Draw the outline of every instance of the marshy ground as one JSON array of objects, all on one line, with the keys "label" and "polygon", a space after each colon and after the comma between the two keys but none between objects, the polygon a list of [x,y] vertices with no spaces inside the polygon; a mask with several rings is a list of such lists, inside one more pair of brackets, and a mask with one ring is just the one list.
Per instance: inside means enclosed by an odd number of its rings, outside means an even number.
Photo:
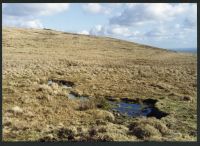
[{"label": "marshy ground", "polygon": [[[197,56],[193,54],[179,53],[110,38],[80,35],[48,30],[31,29],[3,28],[3,85],[2,89],[3,93],[3,110],[2,114],[3,122],[3,141],[112,141],[196,141],[197,137]],[[111,102],[131,104],[133,101],[139,105],[143,105],[146,101],[154,101],[153,108],[167,114],[161,117],[151,116],[140,116],[132,117],[121,114],[113,110]],[[86,100],[73,99],[77,97],[75,96]],[[125,108],[132,109],[129,105]]]}]

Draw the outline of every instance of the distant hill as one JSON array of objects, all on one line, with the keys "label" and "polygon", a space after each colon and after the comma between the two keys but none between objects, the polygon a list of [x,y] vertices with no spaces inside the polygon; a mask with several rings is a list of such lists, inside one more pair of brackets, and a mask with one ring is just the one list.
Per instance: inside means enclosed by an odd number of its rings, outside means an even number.
[{"label": "distant hill", "polygon": [[183,48],[179,49],[174,49],[175,51],[180,52],[191,53],[196,54],[197,52],[197,48]]},{"label": "distant hill", "polygon": [[[186,57],[174,51],[169,50],[136,43],[126,41],[107,37],[100,37],[88,35],[84,35],[64,32],[57,31],[49,29],[30,29],[18,28],[4,27],[3,30],[3,47],[16,48],[21,51],[24,50],[24,53],[28,51],[29,53],[34,52],[40,50],[40,54],[51,55],[54,51],[58,52],[56,55],[62,54],[59,56],[62,57],[64,53],[74,54],[75,58],[73,58],[74,60],[82,58],[85,55],[87,55],[87,59],[92,58],[96,58],[102,59],[102,56],[106,57],[107,56],[111,56],[111,58],[115,59],[120,56],[124,58],[134,59],[157,60],[162,60],[167,59],[169,62],[175,58]],[[76,51],[78,51],[78,54],[75,55]],[[12,50],[16,52],[16,49]]]}]

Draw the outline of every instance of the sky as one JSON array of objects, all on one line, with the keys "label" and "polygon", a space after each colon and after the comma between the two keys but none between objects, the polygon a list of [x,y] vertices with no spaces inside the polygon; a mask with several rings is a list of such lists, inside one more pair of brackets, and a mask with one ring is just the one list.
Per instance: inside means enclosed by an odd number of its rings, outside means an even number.
[{"label": "sky", "polygon": [[3,26],[30,28],[47,28],[62,31],[82,34],[89,35],[104,36],[116,38],[133,42],[169,49],[188,48],[193,48],[197,49],[197,4],[193,3],[127,3],[83,3],[85,4],[77,3],[26,3],[28,4],[20,3],[3,3],[2,8],[2,20]]}]

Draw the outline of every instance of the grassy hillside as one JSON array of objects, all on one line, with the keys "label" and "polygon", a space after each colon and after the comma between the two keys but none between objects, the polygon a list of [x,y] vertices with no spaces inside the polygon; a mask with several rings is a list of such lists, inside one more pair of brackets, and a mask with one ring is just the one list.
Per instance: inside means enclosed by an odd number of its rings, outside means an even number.
[{"label": "grassy hillside", "polygon": [[[139,141],[143,140],[170,141],[181,141],[196,140],[197,136],[197,91],[197,57],[193,54],[179,53],[125,41],[103,37],[98,37],[74,34],[50,30],[30,29],[8,28],[3,28],[3,37],[2,41],[3,51],[3,141],[31,141],[39,140],[43,141],[54,140],[99,141]],[[156,107],[163,111],[167,112],[169,115],[160,119],[152,117],[143,117],[131,118],[123,117],[121,121],[109,110],[105,108],[107,103],[105,97],[110,97],[118,99],[125,97],[132,99],[145,99],[149,98],[158,100]],[[70,100],[67,96],[70,90],[78,94],[92,97],[92,99],[86,102],[82,102],[78,100]],[[63,80],[73,82],[75,86],[71,89],[65,89],[56,82],[49,87],[48,80]]]}]

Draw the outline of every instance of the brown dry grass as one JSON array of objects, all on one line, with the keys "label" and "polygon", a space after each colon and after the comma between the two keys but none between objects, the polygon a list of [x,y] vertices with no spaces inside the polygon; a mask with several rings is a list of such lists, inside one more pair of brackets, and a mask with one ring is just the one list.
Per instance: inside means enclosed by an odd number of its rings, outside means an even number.
[{"label": "brown dry grass", "polygon": [[[197,79],[197,56],[190,54],[178,53],[124,41],[108,38],[71,34],[49,30],[8,28],[3,28],[3,132],[3,141],[31,141],[38,140],[46,136],[53,139],[58,137],[52,131],[59,131],[60,127],[65,128],[71,126],[77,128],[81,127],[86,129],[86,135],[75,134],[74,139],[81,140],[113,140],[118,141],[159,140],[172,141],[196,140],[197,120],[197,113],[196,109],[197,101]],[[137,98],[152,98],[160,100],[156,106],[170,114],[158,122],[158,120],[144,119],[134,119],[128,120],[121,125],[113,122],[111,113],[105,110],[101,110],[89,103],[85,103],[83,112],[79,110],[80,105],[79,101],[68,100],[66,96],[69,91],[56,84],[52,86],[47,85],[48,79],[62,79],[71,81],[75,83],[74,91],[82,95],[87,95],[99,99],[107,96]],[[97,136],[88,137],[90,129],[94,128],[95,124],[99,128],[103,127],[107,129],[107,132],[97,132]],[[160,130],[162,127],[171,133],[163,134]],[[136,121],[135,128],[129,129],[128,127]],[[190,98],[182,98],[185,96]]]}]

